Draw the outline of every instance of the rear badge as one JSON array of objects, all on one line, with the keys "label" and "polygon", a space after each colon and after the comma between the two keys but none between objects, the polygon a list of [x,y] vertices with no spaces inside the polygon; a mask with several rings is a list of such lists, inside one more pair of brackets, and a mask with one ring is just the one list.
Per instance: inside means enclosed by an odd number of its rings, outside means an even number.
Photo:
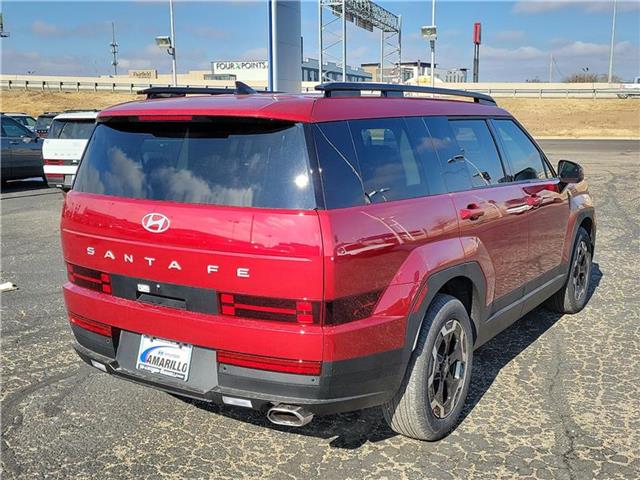
[{"label": "rear badge", "polygon": [[169,219],[165,215],[158,213],[148,213],[143,217],[141,222],[143,227],[148,231],[152,233],[161,233],[169,229],[170,223]]}]

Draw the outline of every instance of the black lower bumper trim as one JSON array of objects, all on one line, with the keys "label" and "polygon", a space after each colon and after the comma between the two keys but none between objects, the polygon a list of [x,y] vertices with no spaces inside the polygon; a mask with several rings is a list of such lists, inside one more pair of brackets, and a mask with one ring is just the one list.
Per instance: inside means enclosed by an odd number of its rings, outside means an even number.
[{"label": "black lower bumper trim", "polygon": [[91,366],[92,360],[104,365],[107,373],[130,381],[181,396],[208,402],[223,404],[223,396],[239,398],[250,400],[253,409],[265,411],[275,404],[283,403],[302,406],[313,414],[327,414],[352,411],[380,405],[391,398],[400,382],[398,375],[400,368],[390,368],[389,357],[400,357],[400,352],[387,352],[369,357],[324,364],[322,369],[332,374],[319,376],[319,385],[274,382],[272,376],[264,376],[270,380],[261,379],[261,371],[246,369],[252,371],[251,375],[231,375],[223,373],[221,368],[218,374],[219,385],[207,390],[193,389],[182,383],[168,379],[159,379],[142,371],[131,371],[122,367],[116,359],[98,353],[76,342],[74,347],[79,356]]}]

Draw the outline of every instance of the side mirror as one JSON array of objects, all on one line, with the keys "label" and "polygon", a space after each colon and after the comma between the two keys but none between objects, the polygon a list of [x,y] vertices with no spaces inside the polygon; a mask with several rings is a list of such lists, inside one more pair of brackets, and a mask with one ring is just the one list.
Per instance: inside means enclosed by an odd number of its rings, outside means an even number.
[{"label": "side mirror", "polygon": [[584,180],[584,172],[582,167],[578,164],[574,162],[567,160],[560,160],[558,163],[558,177],[561,182],[565,184],[578,183]]}]

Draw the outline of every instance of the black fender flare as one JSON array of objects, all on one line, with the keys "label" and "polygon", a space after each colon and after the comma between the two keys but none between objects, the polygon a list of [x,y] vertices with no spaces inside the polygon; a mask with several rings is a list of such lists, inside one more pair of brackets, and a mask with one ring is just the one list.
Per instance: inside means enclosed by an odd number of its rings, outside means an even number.
[{"label": "black fender flare", "polygon": [[471,322],[474,329],[474,343],[487,316],[485,303],[486,293],[486,280],[479,263],[472,261],[446,268],[429,275],[416,295],[418,300],[426,287],[426,294],[419,305],[413,304],[407,319],[403,357],[405,372],[414,349],[428,308],[435,296],[444,285],[450,280],[457,277],[464,277],[470,280],[473,286],[473,298],[471,312]]},{"label": "black fender flare", "polygon": [[577,213],[571,238],[572,240],[571,246],[573,247],[577,236],[578,229],[585,219],[591,220],[592,224],[591,238],[592,248],[592,255],[595,248],[596,232],[596,224],[594,218],[594,207],[589,207],[584,209]]}]

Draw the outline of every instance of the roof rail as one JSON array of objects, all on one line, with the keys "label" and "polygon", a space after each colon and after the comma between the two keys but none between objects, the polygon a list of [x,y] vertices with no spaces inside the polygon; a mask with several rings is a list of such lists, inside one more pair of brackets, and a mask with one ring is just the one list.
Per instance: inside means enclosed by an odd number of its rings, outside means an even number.
[{"label": "roof rail", "polygon": [[137,94],[143,94],[147,95],[147,99],[160,98],[181,97],[189,94],[204,95],[213,95],[230,94],[243,95],[259,93],[277,93],[270,91],[262,91],[258,92],[248,85],[239,81],[235,81],[235,88],[193,87],[151,87],[138,91]]},{"label": "roof rail", "polygon": [[385,97],[403,97],[405,92],[423,93],[473,98],[476,103],[496,105],[496,101],[489,95],[469,91],[436,87],[430,87],[407,85],[380,83],[358,82],[327,82],[316,86],[315,89],[319,91],[323,91],[325,97],[342,96],[356,96],[360,95],[362,91],[380,91],[380,96]]}]

